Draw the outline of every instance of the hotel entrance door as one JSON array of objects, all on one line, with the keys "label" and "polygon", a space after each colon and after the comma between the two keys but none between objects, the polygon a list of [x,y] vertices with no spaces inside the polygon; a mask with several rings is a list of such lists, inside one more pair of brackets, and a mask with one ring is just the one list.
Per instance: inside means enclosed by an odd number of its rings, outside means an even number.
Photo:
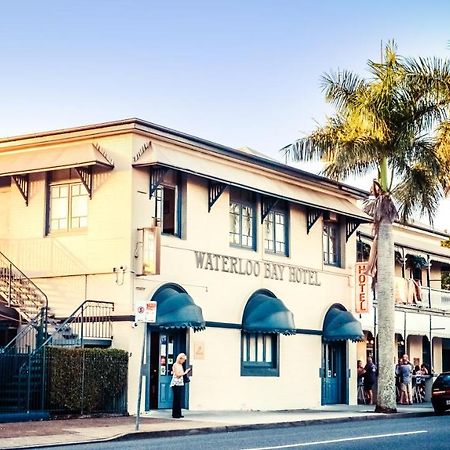
[{"label": "hotel entrance door", "polygon": [[[151,409],[166,409],[172,407],[172,390],[170,386],[172,375],[172,368],[177,356],[180,352],[186,352],[186,329],[181,330],[153,331],[149,331],[150,353],[150,376],[147,385],[147,394],[146,410]],[[183,408],[187,408],[188,386],[185,387],[185,397],[182,401]]]},{"label": "hotel entrance door", "polygon": [[324,358],[323,363],[322,394],[322,404],[337,404],[346,403],[346,380],[345,371],[346,359],[345,342],[332,342],[323,345]]}]

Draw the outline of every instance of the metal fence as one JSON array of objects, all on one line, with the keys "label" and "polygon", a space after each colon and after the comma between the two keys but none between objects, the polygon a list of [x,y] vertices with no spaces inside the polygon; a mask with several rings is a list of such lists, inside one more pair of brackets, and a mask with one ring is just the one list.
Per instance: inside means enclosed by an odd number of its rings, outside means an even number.
[{"label": "metal fence", "polygon": [[112,341],[112,329],[111,314],[115,305],[111,302],[86,300],[65,320],[52,319],[47,323],[46,307],[25,326],[9,344],[0,349],[0,412],[47,411],[57,413],[111,412],[122,413],[126,411],[126,397],[127,357],[125,352],[104,348],[110,346]]},{"label": "metal fence", "polygon": [[124,414],[127,410],[127,391],[128,353],[121,351],[108,349],[66,349],[48,348],[45,355],[47,368],[46,409],[53,415],[72,413],[78,414],[109,413]]},{"label": "metal fence", "polygon": [[39,351],[32,353],[0,353],[0,412],[16,412],[45,411],[55,414],[114,413],[121,414],[127,411],[127,385],[128,355],[124,352],[107,349],[97,349],[42,347]]}]

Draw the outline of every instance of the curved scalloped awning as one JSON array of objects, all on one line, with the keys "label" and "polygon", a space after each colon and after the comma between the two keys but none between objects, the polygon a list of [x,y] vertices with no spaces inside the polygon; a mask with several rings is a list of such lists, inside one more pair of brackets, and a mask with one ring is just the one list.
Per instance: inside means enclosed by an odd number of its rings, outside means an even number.
[{"label": "curved scalloped awning", "polygon": [[259,291],[253,294],[248,301],[245,307],[243,315],[242,324],[243,331],[251,333],[268,333],[295,334],[296,329],[292,312],[287,308],[281,300],[275,297],[270,291]]},{"label": "curved scalloped awning", "polygon": [[161,287],[155,294],[152,299],[157,302],[156,326],[163,328],[192,328],[196,331],[205,329],[205,321],[204,321],[201,308],[195,304],[194,300],[180,286],[173,284],[169,284]]},{"label": "curved scalloped awning", "polygon": [[342,340],[360,341],[364,339],[364,334],[362,330],[361,323],[353,317],[353,315],[349,311],[343,310],[336,306],[330,308],[325,317],[323,328],[323,341],[344,341]]}]

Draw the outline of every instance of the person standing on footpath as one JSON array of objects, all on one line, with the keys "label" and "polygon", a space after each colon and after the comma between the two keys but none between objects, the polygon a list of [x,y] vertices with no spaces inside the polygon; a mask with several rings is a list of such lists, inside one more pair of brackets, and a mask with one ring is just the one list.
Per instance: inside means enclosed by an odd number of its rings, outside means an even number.
[{"label": "person standing on footpath", "polygon": [[401,392],[400,403],[412,405],[413,401],[412,394],[412,377],[413,367],[411,363],[409,362],[408,355],[404,353],[401,363],[398,367],[398,374],[400,379],[401,385]]},{"label": "person standing on footpath", "polygon": [[183,376],[188,374],[191,369],[189,368],[184,371],[183,364],[187,358],[183,352],[177,355],[176,361],[173,365],[172,370],[172,379],[170,385],[172,387],[173,393],[172,418],[178,418],[176,419],[184,417],[181,413],[181,402],[182,394],[184,387],[184,383]]},{"label": "person standing on footpath", "polygon": [[358,404],[364,404],[366,403],[364,391],[364,374],[365,372],[364,367],[361,360],[357,360],[357,400]]},{"label": "person standing on footpath", "polygon": [[373,386],[376,382],[377,368],[373,362],[371,357],[368,357],[366,366],[364,368],[364,389],[366,400],[366,404],[373,405]]},{"label": "person standing on footpath", "polygon": [[361,360],[357,360],[357,373],[358,385],[362,383],[365,370]]}]

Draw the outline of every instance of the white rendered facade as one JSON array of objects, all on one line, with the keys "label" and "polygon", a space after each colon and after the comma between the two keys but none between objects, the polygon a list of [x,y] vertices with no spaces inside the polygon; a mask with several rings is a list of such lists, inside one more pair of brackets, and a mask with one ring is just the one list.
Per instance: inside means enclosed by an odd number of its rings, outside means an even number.
[{"label": "white rendered facade", "polygon": [[[292,409],[313,407],[325,403],[356,403],[355,364],[358,346],[349,339],[336,342],[338,350],[323,342],[324,318],[333,305],[350,312],[354,311],[354,275],[356,239],[355,229],[366,217],[355,205],[361,191],[282,165],[262,157],[228,148],[135,119],[0,140],[0,249],[48,295],[50,308],[58,317],[67,316],[85,299],[114,301],[113,345],[130,353],[129,370],[128,411],[135,412],[142,344],[146,332],[148,340],[142,409],[167,407],[168,399],[161,399],[162,386],[158,379],[170,369],[169,340],[163,350],[165,332],[134,321],[135,305],[143,300],[151,300],[158,289],[174,284],[188,294],[202,311],[206,329],[195,333],[190,327],[173,330],[194,369],[185,405],[194,410],[229,409]],[[242,327],[243,313],[249,299],[259,291],[281,300],[294,317],[296,335],[271,333],[265,342],[259,333],[244,343]],[[142,230],[158,222],[158,213],[164,222],[160,248],[160,274],[142,275]],[[75,169],[89,162],[86,156],[78,162],[68,156],[93,145],[111,164],[93,163],[92,198],[79,197],[80,176]],[[339,386],[332,396],[325,391],[324,379],[335,371],[339,371]],[[28,177],[27,205],[12,177],[15,173]],[[338,352],[339,368],[326,366],[331,350]],[[278,224],[278,229],[261,219],[262,210]],[[243,354],[246,345],[251,346],[246,366]],[[70,162],[60,163],[57,154],[65,154]],[[224,188],[219,196],[210,186]],[[69,213],[57,211],[67,204]],[[157,178],[155,168],[164,169]],[[151,180],[155,191],[150,198]],[[23,161],[19,168],[13,161]]]}]

